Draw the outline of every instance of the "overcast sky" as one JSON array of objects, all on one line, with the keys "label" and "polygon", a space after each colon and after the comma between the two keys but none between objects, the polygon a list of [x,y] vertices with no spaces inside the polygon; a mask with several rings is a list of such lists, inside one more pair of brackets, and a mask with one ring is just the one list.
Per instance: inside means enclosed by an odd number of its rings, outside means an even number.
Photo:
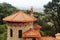
[{"label": "overcast sky", "polygon": [[29,8],[31,6],[35,7],[33,8],[37,8],[40,9],[38,8],[43,9],[43,5],[47,4],[49,1],[52,1],[50,0],[0,0],[0,3],[5,2],[6,2],[13,5],[14,6],[18,8]]}]

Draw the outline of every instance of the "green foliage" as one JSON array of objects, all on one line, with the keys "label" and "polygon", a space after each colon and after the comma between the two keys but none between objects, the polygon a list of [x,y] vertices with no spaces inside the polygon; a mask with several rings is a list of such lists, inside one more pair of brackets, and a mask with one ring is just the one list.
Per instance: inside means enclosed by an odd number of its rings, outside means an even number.
[{"label": "green foliage", "polygon": [[45,32],[41,30],[40,31],[41,36],[46,36]]},{"label": "green foliage", "polygon": [[0,25],[0,34],[1,34],[5,32],[6,32],[6,28],[7,30],[6,25]]},{"label": "green foliage", "polygon": [[2,18],[4,18],[4,17],[9,15],[15,12],[19,11],[20,10],[7,3],[0,3],[0,24],[3,24]]},{"label": "green foliage", "polygon": [[14,12],[19,11],[18,9],[9,4],[5,3],[0,3],[0,15],[7,16]]},{"label": "green foliage", "polygon": [[[60,0],[52,0],[52,2],[47,3],[49,4],[44,5],[45,11],[44,9],[45,15],[48,15],[46,19],[45,18],[46,24],[48,22],[52,22],[54,24],[51,29],[51,30],[46,32],[49,32],[47,33],[53,35],[58,32],[60,32],[60,20],[59,22],[60,18]],[[46,21],[47,18],[49,21]],[[54,33],[53,34],[53,32],[54,32]]]},{"label": "green foliage", "polygon": [[1,34],[0,35],[0,40],[7,40],[7,37],[6,32]]},{"label": "green foliage", "polygon": [[34,17],[38,18],[41,14],[42,13],[34,12]]},{"label": "green foliage", "polygon": [[0,34],[0,40],[4,40],[4,35],[2,34]]},{"label": "green foliage", "polygon": [[7,3],[0,3],[0,40],[6,40],[7,36],[7,28],[5,22],[4,23],[2,19],[6,16],[10,15],[15,12],[19,11],[20,10],[15,7]]},{"label": "green foliage", "polygon": [[28,10],[20,10],[28,14],[30,14],[30,11]]}]

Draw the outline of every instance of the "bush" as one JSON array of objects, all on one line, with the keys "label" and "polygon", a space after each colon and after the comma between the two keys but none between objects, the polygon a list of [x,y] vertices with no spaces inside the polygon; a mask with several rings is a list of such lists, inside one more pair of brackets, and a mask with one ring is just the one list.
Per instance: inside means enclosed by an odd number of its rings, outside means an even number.
[{"label": "bush", "polygon": [[0,34],[0,40],[4,40],[4,35],[2,34]]},{"label": "bush", "polygon": [[4,33],[5,32],[6,32],[7,27],[6,27],[5,23],[4,25],[0,25],[0,34]]}]

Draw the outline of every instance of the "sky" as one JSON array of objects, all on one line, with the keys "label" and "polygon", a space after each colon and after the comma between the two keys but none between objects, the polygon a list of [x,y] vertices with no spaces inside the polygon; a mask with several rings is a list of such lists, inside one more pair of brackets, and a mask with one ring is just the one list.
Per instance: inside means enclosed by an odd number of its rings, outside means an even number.
[{"label": "sky", "polygon": [[50,1],[52,0],[0,0],[0,3],[5,2],[10,4],[18,8],[24,8],[22,9],[27,8],[27,9],[31,6],[32,6],[37,9],[43,9],[43,6],[49,2]]}]

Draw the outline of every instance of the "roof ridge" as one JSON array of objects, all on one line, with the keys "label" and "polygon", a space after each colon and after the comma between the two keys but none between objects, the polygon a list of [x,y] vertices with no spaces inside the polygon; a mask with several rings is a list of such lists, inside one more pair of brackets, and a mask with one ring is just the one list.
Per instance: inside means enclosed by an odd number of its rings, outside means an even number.
[{"label": "roof ridge", "polygon": [[[24,20],[26,18],[24,17],[25,13],[24,16],[22,13]],[[25,12],[21,12],[23,13]],[[27,20],[25,20],[25,21],[26,21]]]},{"label": "roof ridge", "polygon": [[16,14],[12,19],[16,17],[19,13],[16,13]]}]

